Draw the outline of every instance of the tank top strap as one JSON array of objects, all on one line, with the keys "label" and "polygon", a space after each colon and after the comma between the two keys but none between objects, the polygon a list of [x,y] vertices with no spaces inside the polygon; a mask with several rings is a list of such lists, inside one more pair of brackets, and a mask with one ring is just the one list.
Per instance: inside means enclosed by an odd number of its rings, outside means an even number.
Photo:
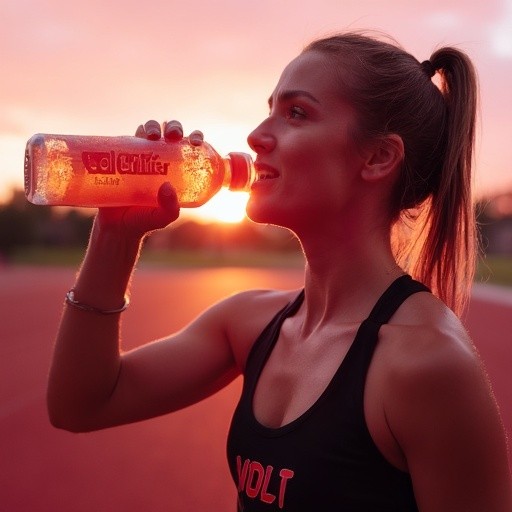
[{"label": "tank top strap", "polygon": [[305,288],[301,289],[299,293],[294,300],[289,303],[284,309],[282,314],[286,317],[294,315],[303,303],[305,295],[305,290],[303,289]]},{"label": "tank top strap", "polygon": [[364,392],[367,373],[376,347],[379,340],[379,332],[382,325],[387,323],[403,302],[410,296],[417,292],[430,290],[420,282],[414,280],[408,275],[404,275],[393,281],[376,302],[368,317],[361,323],[354,340],[342,364],[344,368],[344,379],[343,384],[349,391],[346,397],[350,406],[355,408],[357,416],[362,426],[366,425],[364,414]]},{"label": "tank top strap", "polygon": [[249,371],[245,373],[245,382],[249,384],[252,382],[255,384],[258,377],[258,370],[269,356],[273,346],[277,340],[283,322],[289,317],[294,315],[300,307],[304,299],[305,293],[304,289],[301,289],[297,296],[280,310],[275,315],[259,335],[248,354],[246,368],[257,369],[256,373]]},{"label": "tank top strap", "polygon": [[413,280],[411,276],[406,274],[396,279],[380,297],[370,313],[367,320],[376,324],[381,325],[387,323],[403,302],[410,296],[418,292],[425,291],[430,292],[430,289],[419,281]]}]

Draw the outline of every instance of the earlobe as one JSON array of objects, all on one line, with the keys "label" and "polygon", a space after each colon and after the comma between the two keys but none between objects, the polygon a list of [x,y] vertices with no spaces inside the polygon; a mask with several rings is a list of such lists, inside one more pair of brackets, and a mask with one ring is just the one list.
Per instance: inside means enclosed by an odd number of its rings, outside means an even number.
[{"label": "earlobe", "polygon": [[373,145],[361,174],[362,178],[367,181],[377,181],[394,176],[400,167],[404,157],[404,147],[402,138],[396,134],[390,134],[380,139]]}]

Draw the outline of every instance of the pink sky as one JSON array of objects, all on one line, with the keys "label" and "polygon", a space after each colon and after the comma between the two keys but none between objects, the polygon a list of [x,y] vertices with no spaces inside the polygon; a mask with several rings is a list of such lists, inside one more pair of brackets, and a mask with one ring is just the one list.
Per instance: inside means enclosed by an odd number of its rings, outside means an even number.
[{"label": "pink sky", "polygon": [[442,45],[457,45],[471,55],[478,68],[481,82],[482,120],[479,136],[477,182],[480,191],[497,190],[512,183],[512,0],[447,0],[319,0],[308,2],[293,0],[197,0],[193,2],[153,0],[144,4],[130,0],[74,2],[58,0],[5,0],[2,6],[0,104],[0,198],[13,186],[22,187],[24,146],[27,139],[35,132],[111,135],[132,134],[139,123],[151,118],[162,120],[179,118],[187,131],[197,128],[204,130],[207,139],[222,152],[237,150],[248,151],[246,136],[267,114],[266,102],[283,68],[311,39],[337,30],[369,28],[388,32],[420,60],[428,58],[435,47]]}]

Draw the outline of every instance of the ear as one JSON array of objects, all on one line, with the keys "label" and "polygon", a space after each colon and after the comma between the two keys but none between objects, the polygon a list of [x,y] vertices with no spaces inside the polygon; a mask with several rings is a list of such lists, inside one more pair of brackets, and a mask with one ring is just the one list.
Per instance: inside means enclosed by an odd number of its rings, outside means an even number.
[{"label": "ear", "polygon": [[362,178],[366,181],[373,182],[394,176],[400,167],[404,157],[404,146],[402,138],[396,134],[390,134],[380,138],[372,144],[368,151],[368,155],[361,172]]}]

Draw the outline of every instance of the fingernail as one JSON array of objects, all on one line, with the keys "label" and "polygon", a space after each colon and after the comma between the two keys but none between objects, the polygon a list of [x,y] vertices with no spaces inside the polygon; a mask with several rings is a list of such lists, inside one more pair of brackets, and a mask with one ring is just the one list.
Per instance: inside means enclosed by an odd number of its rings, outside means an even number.
[{"label": "fingernail", "polygon": [[173,192],[171,185],[167,182],[166,182],[162,185],[161,189],[161,193],[166,196],[172,196]]},{"label": "fingernail", "polygon": [[182,130],[178,127],[170,127],[172,128],[168,128],[165,132],[165,138],[169,140],[174,141],[180,140],[183,136],[183,134]]}]

